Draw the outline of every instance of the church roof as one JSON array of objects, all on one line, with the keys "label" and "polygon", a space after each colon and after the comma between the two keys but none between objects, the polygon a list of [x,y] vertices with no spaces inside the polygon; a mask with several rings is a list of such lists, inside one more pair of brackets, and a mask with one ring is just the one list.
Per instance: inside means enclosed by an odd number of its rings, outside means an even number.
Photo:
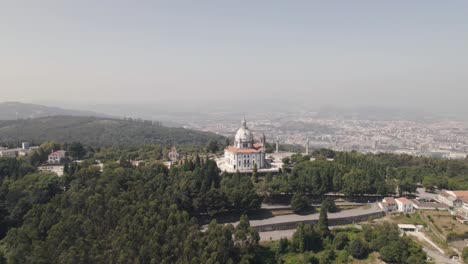
[{"label": "church roof", "polygon": [[245,117],[242,121],[242,125],[241,126],[236,133],[235,137],[235,141],[240,142],[250,142],[253,140],[253,136],[251,132],[248,127],[247,128]]},{"label": "church roof", "polygon": [[237,148],[233,146],[228,146],[225,150],[233,153],[249,154],[254,153],[261,153],[261,149],[256,147],[252,148]]}]

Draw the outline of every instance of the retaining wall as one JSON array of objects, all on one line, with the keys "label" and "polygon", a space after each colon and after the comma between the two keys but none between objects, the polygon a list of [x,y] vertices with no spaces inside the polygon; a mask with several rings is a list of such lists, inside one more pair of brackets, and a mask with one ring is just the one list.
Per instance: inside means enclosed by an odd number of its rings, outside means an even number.
[{"label": "retaining wall", "polygon": [[[338,218],[329,218],[328,221],[330,226],[344,225],[351,224],[359,222],[381,218],[385,216],[385,212],[376,212],[372,213],[355,216],[344,217]],[[286,230],[295,229],[298,224],[302,222],[306,224],[316,224],[319,220],[308,220],[304,221],[295,221],[283,223],[268,224],[264,225],[256,226],[251,226],[259,232],[271,231],[278,230]]]}]

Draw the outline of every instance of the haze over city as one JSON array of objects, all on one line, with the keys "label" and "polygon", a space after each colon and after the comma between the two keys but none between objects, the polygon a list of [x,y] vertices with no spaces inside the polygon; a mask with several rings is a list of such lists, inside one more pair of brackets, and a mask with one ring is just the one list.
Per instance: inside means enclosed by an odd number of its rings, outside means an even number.
[{"label": "haze over city", "polygon": [[438,114],[461,115],[467,114],[468,80],[468,3],[464,1],[386,1],[329,1],[323,2],[301,1],[238,1],[232,2],[208,1],[140,1],[136,3],[123,1],[4,1],[0,9],[0,30],[2,37],[0,44],[0,86],[2,90],[0,101],[20,101],[81,108],[94,104],[161,105],[171,110],[183,109],[188,110],[201,106],[225,107],[243,105],[289,106],[293,105],[311,109],[326,106],[352,107],[373,106],[420,110]]}]

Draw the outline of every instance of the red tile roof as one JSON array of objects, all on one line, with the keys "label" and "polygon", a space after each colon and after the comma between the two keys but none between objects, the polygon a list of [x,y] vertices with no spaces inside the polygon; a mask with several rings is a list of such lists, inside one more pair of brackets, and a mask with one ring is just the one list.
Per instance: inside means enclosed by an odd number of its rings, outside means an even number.
[{"label": "red tile roof", "polygon": [[402,197],[394,199],[396,200],[403,203],[412,203],[412,201],[404,197]]},{"label": "red tile roof", "polygon": [[413,204],[414,204],[418,207],[426,207],[443,208],[448,208],[448,205],[442,203],[428,202],[420,202],[416,200],[412,200]]},{"label": "red tile roof", "polygon": [[242,148],[237,148],[233,146],[228,146],[226,149],[227,151],[235,153],[247,154],[254,153],[260,153],[261,151],[261,149],[259,148],[248,148],[246,149]]},{"label": "red tile roof", "polygon": [[386,197],[382,200],[385,200],[383,201],[390,204],[394,204],[395,203],[395,199],[392,197]]},{"label": "red tile roof", "polygon": [[64,155],[66,151],[62,150],[58,150],[58,151],[53,152],[49,155]]},{"label": "red tile roof", "polygon": [[452,191],[456,196],[464,202],[468,202],[468,191],[464,190],[466,191]]}]

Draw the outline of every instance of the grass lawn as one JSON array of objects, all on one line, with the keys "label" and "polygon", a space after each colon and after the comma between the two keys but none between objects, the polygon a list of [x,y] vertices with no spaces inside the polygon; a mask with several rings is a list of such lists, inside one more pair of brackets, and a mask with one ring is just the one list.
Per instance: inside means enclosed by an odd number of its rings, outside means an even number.
[{"label": "grass lawn", "polygon": [[408,214],[399,214],[391,215],[389,218],[390,221],[397,224],[406,224],[423,225],[425,226],[426,224],[424,220],[425,219],[422,219],[418,212],[414,212],[416,213]]}]

